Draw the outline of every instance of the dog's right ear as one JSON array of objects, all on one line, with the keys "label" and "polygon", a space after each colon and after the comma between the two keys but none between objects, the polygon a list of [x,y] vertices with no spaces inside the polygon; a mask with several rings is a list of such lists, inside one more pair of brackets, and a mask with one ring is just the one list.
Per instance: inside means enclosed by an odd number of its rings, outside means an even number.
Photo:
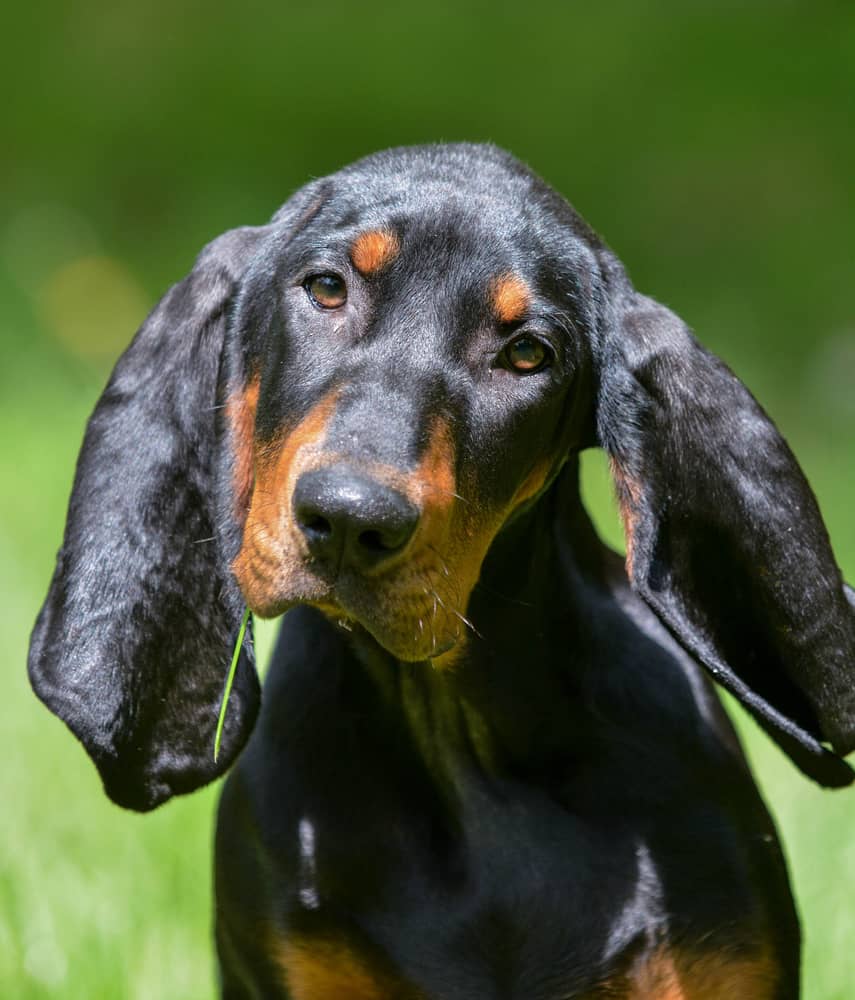
[{"label": "dog's right ear", "polygon": [[682,321],[668,309],[634,291],[616,261],[604,256],[610,278],[609,318],[599,350],[598,436],[610,455],[626,531],[628,572],[634,588],[687,650],[744,705],[805,773],[826,787],[850,784],[855,776],[841,757],[855,749],[855,619],[852,590],[843,583],[815,498],[789,447],[748,390],[720,360],[702,348]]},{"label": "dog's right ear", "polygon": [[73,731],[96,763],[108,795],[121,806],[144,811],[213,779],[228,767],[248,738],[260,703],[251,642],[245,642],[230,700],[219,761],[213,759],[214,734],[223,685],[245,605],[221,551],[216,521],[222,503],[215,497],[217,451],[230,440],[216,425],[222,418],[221,359],[229,309],[242,276],[270,228],[235,229],[214,241],[201,254],[189,276],[170,290],[151,313],[118,364],[90,420],[78,462],[64,540],[47,598],[34,628],[29,658],[30,679],[37,694]]}]

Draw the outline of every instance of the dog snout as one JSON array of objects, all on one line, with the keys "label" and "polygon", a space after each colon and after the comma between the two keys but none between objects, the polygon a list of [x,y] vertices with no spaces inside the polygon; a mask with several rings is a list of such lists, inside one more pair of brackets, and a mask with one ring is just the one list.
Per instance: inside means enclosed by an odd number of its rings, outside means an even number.
[{"label": "dog snout", "polygon": [[419,511],[406,497],[391,487],[346,466],[334,466],[305,472],[298,478],[293,495],[293,505],[296,522],[305,539],[311,556],[329,570],[350,569],[364,572],[376,568],[404,550],[419,522]]}]

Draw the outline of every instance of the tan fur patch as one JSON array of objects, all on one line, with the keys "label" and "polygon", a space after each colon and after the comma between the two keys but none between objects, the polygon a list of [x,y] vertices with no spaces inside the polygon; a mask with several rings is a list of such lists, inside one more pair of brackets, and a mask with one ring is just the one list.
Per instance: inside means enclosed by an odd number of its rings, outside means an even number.
[{"label": "tan fur patch", "polygon": [[[254,482],[241,547],[232,567],[248,605],[261,617],[277,615],[295,602],[307,602],[334,616],[355,617],[395,655],[404,660],[430,659],[440,668],[450,667],[462,654],[470,627],[464,615],[489,547],[508,516],[541,489],[551,466],[547,461],[537,464],[508,503],[499,511],[487,511],[459,496],[455,469],[456,457],[451,428],[444,419],[435,421],[426,448],[415,469],[410,471],[362,460],[359,471],[405,496],[420,512],[419,523],[407,546],[366,571],[364,593],[351,591],[345,608],[332,607],[331,585],[309,555],[307,541],[293,515],[292,500],[298,478],[305,472],[352,461],[349,456],[324,449],[327,426],[336,408],[337,390],[322,400],[289,432],[255,449]],[[249,479],[244,469],[241,474],[243,483]]]},{"label": "tan fur patch", "polygon": [[[545,483],[552,465],[548,459],[544,459],[535,466],[506,505],[497,511],[485,511],[458,504],[449,540],[448,561],[454,571],[456,580],[456,610],[465,616],[471,594],[480,576],[484,560],[499,531],[515,511],[536,496]],[[452,669],[465,650],[465,642],[461,641],[446,654],[434,658],[433,663],[438,669]],[[468,638],[466,632],[458,629],[461,640]],[[466,624],[459,617],[460,624]]]},{"label": "tan fur patch", "polygon": [[724,953],[710,953],[696,954],[660,948],[654,955],[628,975],[602,984],[594,991],[589,1000],[720,1000],[731,997],[737,1000],[773,1000],[779,980],[778,967],[766,951],[760,951],[754,956],[736,956]]},{"label": "tan fur patch", "polygon": [[414,495],[410,498],[421,505],[423,511],[423,521],[429,521],[447,517],[456,499],[455,453],[450,429],[445,421],[437,421],[431,431],[428,446],[414,474],[410,478],[409,489]]},{"label": "tan fur patch", "polygon": [[355,267],[363,276],[368,276],[381,270],[389,264],[398,254],[400,247],[397,235],[389,230],[382,229],[368,231],[358,236],[351,247],[350,256]]},{"label": "tan fur patch", "polygon": [[[585,995],[587,1000],[767,1000],[773,1000],[779,980],[778,968],[766,953],[744,958],[712,953],[694,956],[661,948],[641,966],[629,974],[603,983]],[[274,938],[271,949],[273,960],[294,1000],[418,1000],[423,994],[399,980],[386,969],[373,965],[345,945],[326,941],[288,940]]]},{"label": "tan fur patch", "polygon": [[251,378],[246,387],[230,394],[226,403],[226,417],[231,429],[232,446],[234,451],[233,486],[235,497],[235,515],[239,524],[243,524],[247,514],[251,497],[254,477],[254,429],[260,382],[260,377],[256,374]]},{"label": "tan fur patch", "polygon": [[531,299],[531,293],[527,284],[519,277],[513,274],[508,274],[500,277],[493,283],[491,298],[494,312],[498,320],[502,323],[515,323],[524,317],[529,307]]},{"label": "tan fur patch", "polygon": [[632,578],[634,565],[634,542],[635,534],[641,514],[643,495],[643,488],[641,483],[633,478],[626,472],[617,459],[610,457],[611,472],[614,480],[619,508],[624,529],[626,549],[626,565],[628,577]]},{"label": "tan fur patch", "polygon": [[664,949],[655,954],[652,959],[641,968],[637,976],[632,977],[635,981],[628,995],[628,1000],[689,1000],[683,988],[673,955]]},{"label": "tan fur patch", "polygon": [[536,465],[515,493],[511,503],[511,513],[533,498],[543,487],[549,474],[552,464],[548,459],[544,459]]},{"label": "tan fur patch", "polygon": [[277,595],[284,591],[306,598],[311,597],[312,581],[299,565],[298,555],[305,553],[303,539],[291,515],[291,501],[298,476],[308,464],[306,457],[321,450],[327,427],[334,413],[338,390],[332,390],[283,438],[255,448],[254,486],[244,529],[242,546],[231,566],[249,606],[261,617],[278,614]]},{"label": "tan fur patch", "polygon": [[455,468],[456,456],[450,429],[444,420],[437,420],[431,430],[428,445],[417,466],[412,472],[403,474],[393,469],[372,469],[374,477],[402,493],[420,512],[419,524],[405,551],[396,558],[397,572],[390,576],[387,570],[378,582],[378,595],[383,604],[394,610],[388,624],[403,631],[412,630],[412,639],[402,641],[399,653],[403,659],[431,659],[433,650],[444,645],[451,639],[458,640],[464,626],[462,617],[469,589],[455,557],[457,549],[455,539],[460,530],[461,502],[457,492]]},{"label": "tan fur patch", "polygon": [[682,952],[670,953],[663,948],[644,969],[630,1000],[721,1000],[728,997],[756,1000],[772,1000],[779,980],[777,966],[765,950],[752,958],[719,953],[694,954]]},{"label": "tan fur patch", "polygon": [[275,947],[275,962],[280,969],[290,994],[296,1000],[407,1000],[415,996],[411,991],[405,991],[384,972],[370,968],[363,959],[344,946],[325,942],[288,941]]}]

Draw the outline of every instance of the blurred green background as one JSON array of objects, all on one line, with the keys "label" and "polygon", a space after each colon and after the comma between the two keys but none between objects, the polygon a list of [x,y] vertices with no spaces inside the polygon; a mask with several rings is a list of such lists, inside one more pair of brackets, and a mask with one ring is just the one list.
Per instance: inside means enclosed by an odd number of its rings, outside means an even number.
[{"label": "blurred green background", "polygon": [[[407,6],[248,0],[238,5],[75,1],[57,7],[38,2],[8,7],[4,15],[3,117],[0,187],[0,621],[7,651],[0,709],[0,997],[204,998],[214,993],[208,894],[214,788],[142,818],[120,811],[104,799],[94,770],[70,735],[30,694],[24,671],[27,636],[51,571],[84,422],[116,356],[159,294],[187,271],[200,246],[226,227],[263,221],[300,184],[380,147],[434,140],[491,140],[514,151],[565,193],[623,257],[639,287],[674,307],[751,386],[786,434],[816,488],[842,567],[855,578],[855,296],[853,292],[855,29],[852,4],[737,3],[437,3]],[[805,994],[808,1000],[852,1000],[855,989],[855,793],[823,793],[798,776],[749,722],[739,718],[755,768],[781,826],[805,928]],[[608,539],[620,543],[603,463],[594,455],[585,465],[588,498]]]}]

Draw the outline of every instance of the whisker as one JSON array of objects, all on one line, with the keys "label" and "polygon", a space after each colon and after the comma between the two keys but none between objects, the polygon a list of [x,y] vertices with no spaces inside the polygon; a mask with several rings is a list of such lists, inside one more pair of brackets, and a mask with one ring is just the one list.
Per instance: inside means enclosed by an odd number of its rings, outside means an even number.
[{"label": "whisker", "polygon": [[480,639],[484,638],[471,621],[454,608],[447,605],[438,594],[435,589],[431,588],[431,592],[434,598],[436,609],[436,601],[446,612],[455,616]]},{"label": "whisker", "polygon": [[478,630],[471,621],[461,614],[456,610],[452,608],[450,611],[454,615],[479,638],[483,640],[484,637]]},{"label": "whisker", "polygon": [[521,600],[507,595],[485,585],[480,580],[474,585],[489,594],[500,599],[522,607],[533,608],[537,606],[535,603]]},{"label": "whisker", "polygon": [[429,543],[426,543],[426,547],[438,558],[442,565],[444,575],[448,578],[450,578],[450,572],[443,556],[436,548]]},{"label": "whisker", "polygon": [[454,491],[444,490],[440,487],[430,484],[430,492],[439,495],[449,496],[459,500],[463,503],[470,504],[469,500],[460,494]]}]

